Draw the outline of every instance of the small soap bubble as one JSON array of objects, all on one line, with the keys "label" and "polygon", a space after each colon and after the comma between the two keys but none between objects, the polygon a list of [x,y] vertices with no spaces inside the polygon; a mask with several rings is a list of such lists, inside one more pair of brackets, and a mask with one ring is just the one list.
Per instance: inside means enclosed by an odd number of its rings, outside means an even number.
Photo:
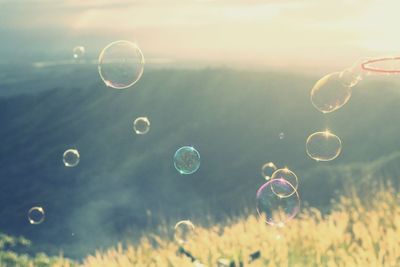
[{"label": "small soap bubble", "polygon": [[[286,190],[292,188],[290,187],[279,186],[275,188],[273,183],[272,186],[271,186],[274,192],[279,195],[283,197],[287,197],[293,194],[297,191],[298,185],[298,178],[296,174],[294,172],[287,168],[277,169],[273,174],[272,173],[271,180],[276,179],[283,179],[290,183],[294,190],[289,192]],[[279,190],[283,189],[283,191]]]},{"label": "small soap bubble", "polygon": [[197,171],[200,166],[200,155],[198,151],[194,148],[190,146],[185,146],[180,148],[175,152],[174,157],[174,165],[177,171],[182,174],[191,174]]},{"label": "small soap bubble", "polygon": [[66,167],[73,167],[77,166],[80,160],[80,155],[77,149],[69,149],[65,151],[63,155],[63,162]]},{"label": "small soap bubble", "polygon": [[[300,209],[300,199],[298,193],[292,185],[287,181],[283,179],[271,179],[259,188],[256,195],[257,205],[256,205],[259,216],[268,224],[273,226],[282,227],[297,215]],[[275,191],[284,192],[284,196],[275,192]]]},{"label": "small soap bubble", "polygon": [[139,47],[134,43],[128,41],[120,40],[112,43],[106,46],[99,55],[99,61],[98,70],[101,78],[108,87],[116,89],[125,89],[130,87],[136,83],[142,76],[144,68],[144,57]]},{"label": "small soap bubble", "polygon": [[85,52],[85,47],[81,46],[77,46],[73,48],[73,58],[76,59],[80,59],[84,56]]},{"label": "small soap bubble", "polygon": [[325,76],[318,81],[314,86],[311,91],[311,101],[314,107],[323,113],[329,113],[337,110],[347,103],[351,97],[352,91],[350,86],[344,85],[342,76],[344,76],[339,72],[335,72]]},{"label": "small soap bubble", "polygon": [[306,145],[306,151],[309,156],[313,159],[317,161],[329,161],[333,160],[339,156],[341,152],[342,148],[342,142],[338,136],[328,131],[318,132],[312,134],[307,138]]},{"label": "small soap bubble", "polygon": [[142,135],[148,133],[150,129],[150,122],[148,118],[146,117],[139,117],[134,120],[133,125],[134,132],[139,135]]},{"label": "small soap bubble", "polygon": [[30,224],[32,224],[37,225],[42,223],[45,219],[45,212],[43,208],[38,206],[34,206],[36,207],[32,207],[28,212],[28,220]]},{"label": "small soap bubble", "polygon": [[266,163],[262,166],[261,171],[262,176],[267,180],[269,180],[270,179],[272,175],[277,169],[276,165],[272,162],[267,162],[269,163]]},{"label": "small soap bubble", "polygon": [[179,245],[183,245],[189,242],[191,238],[192,238],[194,234],[195,228],[194,224],[189,220],[183,220],[176,223],[176,224],[174,228],[175,231],[174,236],[175,240]]}]

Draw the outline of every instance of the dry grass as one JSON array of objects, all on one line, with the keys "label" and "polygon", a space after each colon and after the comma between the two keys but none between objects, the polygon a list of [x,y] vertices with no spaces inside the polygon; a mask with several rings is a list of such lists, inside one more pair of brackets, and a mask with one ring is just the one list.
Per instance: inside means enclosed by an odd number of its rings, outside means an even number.
[{"label": "dry grass", "polygon": [[[305,208],[300,215],[287,226],[280,229],[268,226],[261,222],[255,216],[250,216],[243,220],[224,227],[220,226],[209,229],[196,228],[196,234],[184,248],[206,266],[217,266],[217,260],[223,258],[236,261],[236,267],[240,261],[249,266],[394,266],[400,266],[400,195],[395,193],[391,190],[377,192],[370,201],[362,201],[355,194],[349,198],[342,197],[338,202],[333,204],[335,210],[326,216],[322,216],[319,210],[312,208]],[[156,236],[150,236],[142,239],[138,246],[129,246],[125,249],[120,245],[105,252],[99,252],[85,259],[82,266],[86,267],[173,266],[179,267],[186,266],[196,266],[188,257],[176,254],[179,246],[167,238],[163,238]],[[256,251],[261,251],[261,257],[252,263],[248,264],[248,255]],[[158,244],[157,248],[152,247],[151,242]]]}]

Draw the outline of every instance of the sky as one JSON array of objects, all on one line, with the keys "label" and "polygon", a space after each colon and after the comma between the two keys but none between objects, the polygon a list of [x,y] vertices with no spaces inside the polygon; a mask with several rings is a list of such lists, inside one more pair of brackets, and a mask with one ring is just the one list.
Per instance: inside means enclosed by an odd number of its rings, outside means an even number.
[{"label": "sky", "polygon": [[236,67],[259,66],[296,69],[331,68],[345,68],[361,58],[400,54],[400,38],[396,31],[400,21],[400,0],[331,0],[188,0],[97,0],[46,0],[40,1],[0,0],[0,33],[3,33],[3,50],[18,49],[22,54],[30,49],[64,50],[75,44],[84,45],[88,51],[97,51],[113,40],[125,39],[137,42],[147,57],[164,59],[168,62],[202,62]]}]

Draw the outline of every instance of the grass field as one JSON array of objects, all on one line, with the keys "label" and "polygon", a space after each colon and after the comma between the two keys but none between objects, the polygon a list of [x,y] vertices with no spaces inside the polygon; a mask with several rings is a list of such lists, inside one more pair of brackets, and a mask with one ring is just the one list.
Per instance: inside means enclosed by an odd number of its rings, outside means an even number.
[{"label": "grass field", "polygon": [[[268,266],[400,266],[400,194],[391,189],[382,189],[374,193],[372,198],[362,199],[354,193],[349,197],[342,197],[336,202],[332,203],[333,211],[324,217],[319,210],[309,207],[303,207],[301,214],[286,226],[282,228],[269,227],[252,215],[240,220],[229,222],[223,226],[218,225],[208,229],[197,227],[194,236],[183,248],[176,244],[167,233],[163,236],[148,235],[141,240],[140,244],[125,247],[119,245],[106,251],[99,251],[92,255],[85,258],[80,264],[61,257],[49,259],[44,255],[38,255],[35,259],[7,252],[1,252],[1,266],[75,266],[92,267],[167,266]],[[250,262],[249,255],[260,251],[260,257]]]}]

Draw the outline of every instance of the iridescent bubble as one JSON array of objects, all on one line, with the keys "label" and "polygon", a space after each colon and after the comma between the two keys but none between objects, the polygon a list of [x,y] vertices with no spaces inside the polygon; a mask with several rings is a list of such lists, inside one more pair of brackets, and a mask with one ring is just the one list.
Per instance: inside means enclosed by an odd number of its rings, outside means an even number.
[{"label": "iridescent bubble", "polygon": [[332,133],[328,131],[318,132],[312,134],[307,138],[306,145],[306,151],[309,156],[313,159],[317,161],[330,161],[338,157],[341,152],[342,147],[342,143],[339,137]]},{"label": "iridescent bubble", "polygon": [[30,224],[36,224],[34,225],[41,224],[45,219],[45,212],[43,208],[38,206],[36,207],[32,207],[28,212],[28,220]]},{"label": "iridescent bubble", "polygon": [[[282,227],[290,220],[294,218],[298,213],[300,209],[300,199],[298,193],[291,184],[287,181],[283,179],[272,179],[264,184],[258,189],[256,197],[257,203],[257,211],[260,217],[267,223],[273,226],[277,226]],[[283,195],[277,194],[275,191],[284,192],[286,193]]]},{"label": "iridescent bubble", "polygon": [[320,79],[314,86],[311,91],[311,101],[314,107],[320,111],[324,113],[329,113],[334,111],[340,108],[347,103],[351,96],[352,92],[351,87],[344,85],[343,79],[340,77],[343,76],[340,72],[336,72],[327,75]]},{"label": "iridescent bubble", "polygon": [[80,155],[77,149],[67,149],[63,154],[63,162],[66,167],[73,167],[77,166],[80,160]]},{"label": "iridescent bubble", "polygon": [[106,85],[107,86],[116,89],[125,89],[135,84],[142,76],[144,67],[144,57],[139,47],[134,43],[122,40],[114,42],[105,47],[100,54],[98,69],[100,76]]},{"label": "iridescent bubble", "polygon": [[269,163],[266,163],[262,166],[261,171],[262,176],[267,180],[269,180],[270,179],[272,175],[277,169],[276,165],[272,162],[267,162]]},{"label": "iridescent bubble", "polygon": [[176,241],[179,245],[183,245],[189,242],[190,240],[193,236],[195,231],[195,227],[193,223],[189,220],[184,220],[180,221],[175,225],[174,230],[175,230],[174,237]]},{"label": "iridescent bubble", "polygon": [[197,171],[200,166],[200,155],[198,151],[194,148],[190,146],[185,146],[180,148],[175,152],[174,157],[174,165],[176,169],[176,170],[182,174],[191,174]]},{"label": "iridescent bubble", "polygon": [[83,57],[85,53],[85,48],[82,46],[78,46],[74,47],[73,51],[73,55],[74,59],[79,59]]},{"label": "iridescent bubble", "polygon": [[[275,189],[273,184],[272,188],[276,194],[286,197],[292,194],[294,194],[298,187],[298,178],[296,174],[292,171],[287,168],[283,168],[277,170],[272,174],[271,179],[272,180],[276,179],[277,180],[283,179],[290,183],[294,190],[290,192],[287,191],[286,188],[280,186],[276,188]],[[279,190],[284,189],[284,192]]]},{"label": "iridescent bubble", "polygon": [[150,129],[150,122],[148,118],[146,117],[139,117],[134,120],[133,125],[134,132],[139,135],[142,135],[148,133]]}]

